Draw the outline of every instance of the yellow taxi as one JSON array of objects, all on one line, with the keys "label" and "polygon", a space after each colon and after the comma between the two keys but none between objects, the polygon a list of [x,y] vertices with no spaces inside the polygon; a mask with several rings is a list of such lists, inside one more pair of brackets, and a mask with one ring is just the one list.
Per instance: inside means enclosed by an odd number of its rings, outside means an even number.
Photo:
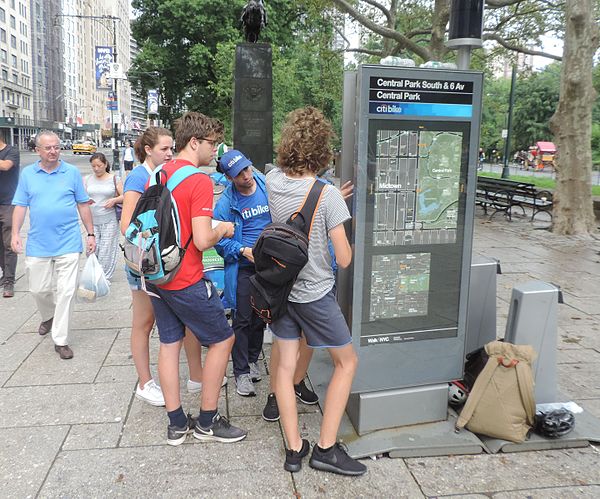
[{"label": "yellow taxi", "polygon": [[95,145],[90,141],[75,141],[72,146],[72,150],[74,154],[92,154],[96,153],[97,149]]}]

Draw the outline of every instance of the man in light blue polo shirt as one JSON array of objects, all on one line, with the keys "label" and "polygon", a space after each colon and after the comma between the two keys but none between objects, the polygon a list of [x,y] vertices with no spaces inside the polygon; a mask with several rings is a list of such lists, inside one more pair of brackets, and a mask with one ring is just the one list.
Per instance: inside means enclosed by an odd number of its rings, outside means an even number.
[{"label": "man in light blue polo shirt", "polygon": [[[41,336],[51,331],[56,351],[62,359],[70,359],[74,355],[68,344],[69,323],[71,315],[73,298],[76,290],[79,255],[83,251],[78,211],[87,232],[86,250],[88,254],[94,252],[96,246],[89,200],[79,172],[76,167],[60,160],[60,140],[54,132],[42,131],[36,137],[36,150],[40,157],[39,161],[23,169],[12,203],[15,207],[13,212],[11,245],[14,252],[23,253],[23,245],[20,233],[28,207],[30,212],[30,229],[28,234],[25,260],[30,289],[42,318],[38,331]],[[53,289],[52,278],[56,277],[56,294]]]}]

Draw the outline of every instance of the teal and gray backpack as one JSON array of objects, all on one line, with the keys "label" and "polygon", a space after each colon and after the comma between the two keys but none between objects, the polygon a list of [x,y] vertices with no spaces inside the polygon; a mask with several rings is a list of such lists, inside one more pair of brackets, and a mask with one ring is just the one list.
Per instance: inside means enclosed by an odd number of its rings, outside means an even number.
[{"label": "teal and gray backpack", "polygon": [[186,250],[192,239],[192,234],[183,245],[181,239],[181,229],[177,205],[172,193],[177,186],[188,177],[195,174],[203,173],[189,164],[178,169],[167,179],[167,173],[160,166],[150,177],[149,186],[142,194],[136,205],[130,224],[125,233],[125,240],[123,249],[126,265],[131,273],[154,284],[166,284],[173,279],[182,263]]}]

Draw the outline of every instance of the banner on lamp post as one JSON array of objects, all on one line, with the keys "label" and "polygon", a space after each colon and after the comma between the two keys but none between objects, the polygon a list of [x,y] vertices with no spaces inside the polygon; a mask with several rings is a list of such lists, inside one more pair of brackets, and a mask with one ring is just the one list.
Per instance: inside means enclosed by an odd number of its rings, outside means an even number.
[{"label": "banner on lamp post", "polygon": [[107,46],[95,46],[95,67],[96,89],[99,90],[108,90],[112,88],[111,84],[108,80],[111,68],[111,64],[113,63],[113,47]]},{"label": "banner on lamp post", "polygon": [[154,114],[154,115],[158,114],[159,104],[159,98],[158,89],[149,89],[147,97],[147,111],[150,115]]}]

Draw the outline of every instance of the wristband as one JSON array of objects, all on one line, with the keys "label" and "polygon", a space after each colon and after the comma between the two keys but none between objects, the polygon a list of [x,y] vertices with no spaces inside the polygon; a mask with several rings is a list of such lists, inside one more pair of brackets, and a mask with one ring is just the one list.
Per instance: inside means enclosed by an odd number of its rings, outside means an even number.
[{"label": "wristband", "polygon": [[88,233],[87,236],[90,237],[94,237],[95,239],[95,234],[93,233]]}]

